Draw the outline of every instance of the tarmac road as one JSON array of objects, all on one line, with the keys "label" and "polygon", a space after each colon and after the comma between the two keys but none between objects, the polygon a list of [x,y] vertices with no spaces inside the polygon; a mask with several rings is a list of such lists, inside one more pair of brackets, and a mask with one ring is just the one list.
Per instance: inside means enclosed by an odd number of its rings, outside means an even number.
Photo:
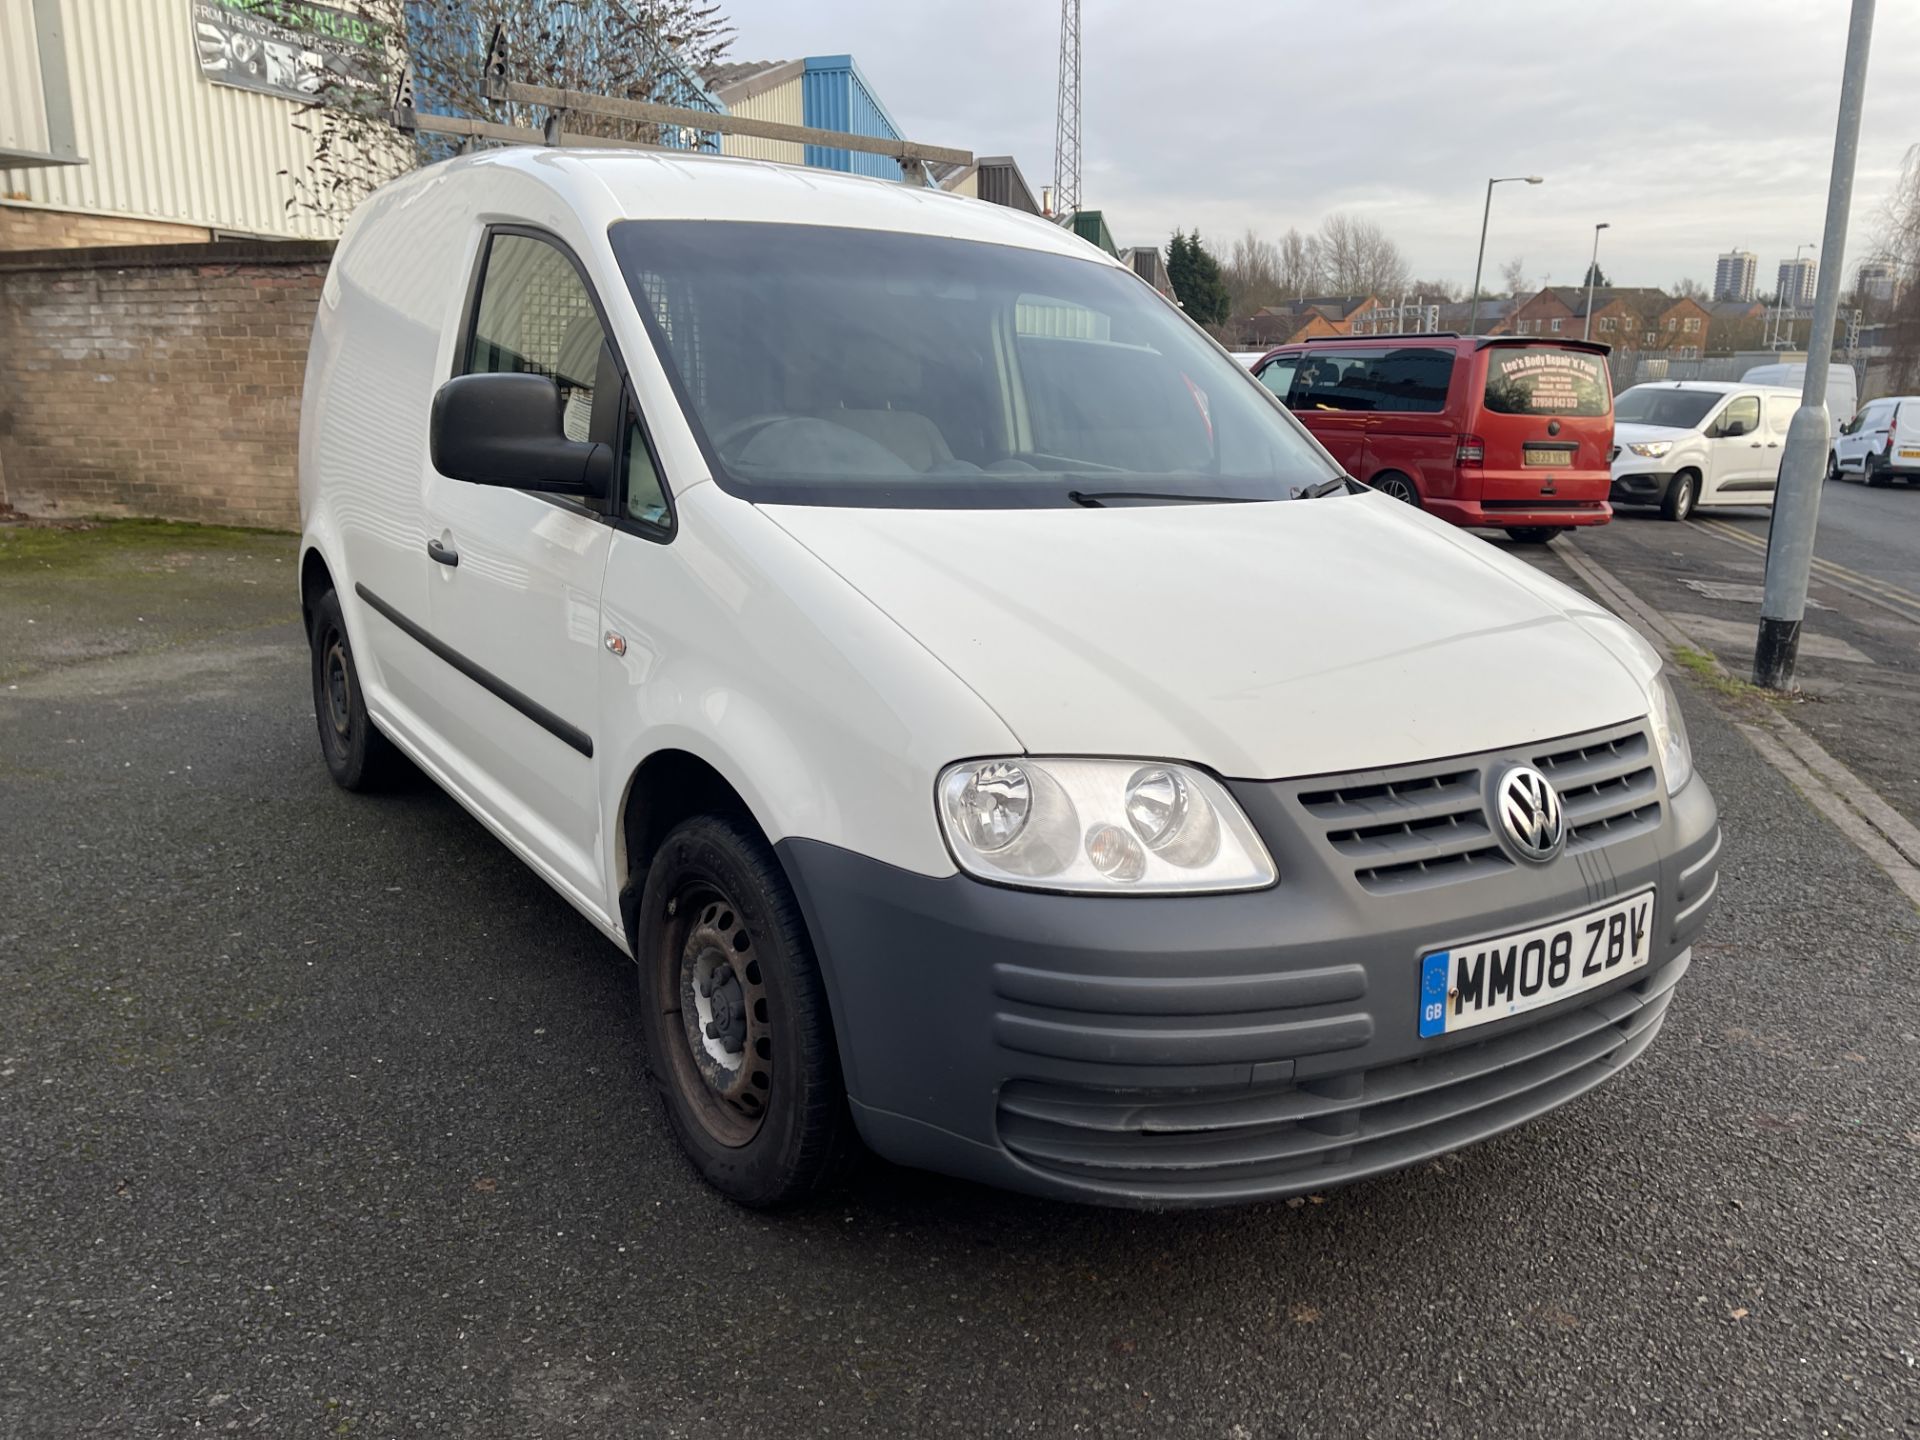
[{"label": "tarmac road", "polygon": [[1295,1205],[1153,1216],[1056,1206],[871,1164],[845,1192],[796,1215],[748,1215],[705,1192],[678,1158],[645,1086],[626,962],[470,818],[426,783],[371,800],[334,791],[316,753],[298,630],[283,626],[33,675],[0,692],[0,1435],[309,1434],[1432,1436],[1912,1435],[1920,1422],[1920,918],[1691,691],[1698,763],[1721,799],[1729,834],[1722,907],[1662,1035],[1642,1061],[1576,1105],[1442,1162]]},{"label": "tarmac road", "polygon": [[[1920,487],[1897,481],[1885,488],[1870,488],[1855,479],[1838,479],[1824,483],[1814,550],[1818,558],[1907,593],[1920,610]],[[1708,508],[1696,512],[1696,523],[1716,520],[1745,532],[1765,546],[1771,512],[1753,507]]]}]

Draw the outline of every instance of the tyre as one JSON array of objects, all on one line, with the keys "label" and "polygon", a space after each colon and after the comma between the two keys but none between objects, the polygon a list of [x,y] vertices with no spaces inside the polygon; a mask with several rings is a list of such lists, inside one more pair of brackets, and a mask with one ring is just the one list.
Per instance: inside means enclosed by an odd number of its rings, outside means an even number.
[{"label": "tyre", "polygon": [[1417,489],[1409,478],[1397,472],[1382,472],[1368,482],[1373,488],[1390,497],[1420,508],[1422,503]]},{"label": "tyre", "polygon": [[1558,527],[1533,526],[1531,527],[1507,527],[1505,533],[1515,544],[1535,545],[1548,544],[1559,532]]},{"label": "tyre", "polygon": [[1879,457],[1869,455],[1865,458],[1863,473],[1866,486],[1877,488],[1885,488],[1891,485],[1891,478],[1886,472],[1884,465]]},{"label": "tyre", "polygon": [[1694,509],[1698,494],[1699,477],[1693,470],[1682,470],[1676,474],[1670,483],[1661,503],[1660,510],[1663,518],[1670,521],[1683,521],[1689,518]]},{"label": "tyre", "polygon": [[1829,482],[1840,479],[1840,472],[1836,455],[1830,451],[1825,478]]},{"label": "tyre", "polygon": [[763,1209],[800,1201],[830,1182],[856,1148],[823,984],[796,900],[769,846],[750,825],[738,819],[709,815],[686,820],[668,835],[647,872],[636,926],[643,1022],[650,1069],[676,1139],[704,1180],[737,1203]]},{"label": "tyre", "polygon": [[349,792],[376,788],[391,772],[397,757],[393,745],[374,725],[368,713],[337,593],[329,588],[313,607],[310,635],[312,680],[317,728],[325,762],[335,783]]}]

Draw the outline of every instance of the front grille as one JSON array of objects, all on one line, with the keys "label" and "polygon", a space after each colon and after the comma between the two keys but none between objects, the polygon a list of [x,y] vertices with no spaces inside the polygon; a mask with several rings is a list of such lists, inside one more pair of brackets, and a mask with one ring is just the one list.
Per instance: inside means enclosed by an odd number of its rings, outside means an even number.
[{"label": "front grille", "polygon": [[1610,845],[1657,828],[1661,819],[1660,789],[1647,735],[1637,723],[1552,742],[1536,749],[1373,771],[1302,783],[1296,798],[1308,817],[1322,827],[1326,841],[1368,892],[1390,894],[1471,880],[1511,870],[1516,864],[1499,840],[1486,798],[1490,782],[1508,764],[1522,759],[1548,776],[1563,799],[1570,854]]},{"label": "front grille", "polygon": [[1421,887],[1503,870],[1513,864],[1496,840],[1486,813],[1482,768],[1415,774],[1369,783],[1364,779],[1331,789],[1302,792],[1299,800],[1309,815],[1328,827],[1327,839],[1337,853],[1353,864],[1356,877],[1368,890],[1383,891]]},{"label": "front grille", "polygon": [[1660,789],[1647,736],[1643,731],[1635,731],[1537,755],[1531,763],[1551,780],[1560,796],[1568,830],[1567,847],[1570,854],[1606,845],[1655,829],[1660,821]]},{"label": "front grille", "polygon": [[1498,1132],[1564,1102],[1608,1077],[1647,1046],[1663,1021],[1673,988],[1688,968],[1684,956],[1642,980],[1587,1005],[1467,1045],[1372,1070],[1284,1085],[1117,1091],[1028,1081],[1008,1082],[999,1094],[999,1136],[1009,1151],[1034,1167],[1064,1176],[1172,1196],[1200,1191],[1312,1189],[1395,1168]]}]

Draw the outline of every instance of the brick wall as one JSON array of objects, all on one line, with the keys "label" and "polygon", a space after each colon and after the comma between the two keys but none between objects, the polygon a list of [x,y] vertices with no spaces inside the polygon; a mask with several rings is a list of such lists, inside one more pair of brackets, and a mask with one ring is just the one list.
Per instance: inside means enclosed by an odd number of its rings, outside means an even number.
[{"label": "brick wall", "polygon": [[0,252],[81,247],[183,244],[211,241],[213,232],[203,226],[41,208],[0,204]]},{"label": "brick wall", "polygon": [[290,528],[298,525],[296,459],[299,405],[309,334],[331,247],[312,243],[227,242],[197,245],[0,253],[0,503],[36,515],[131,515]]}]

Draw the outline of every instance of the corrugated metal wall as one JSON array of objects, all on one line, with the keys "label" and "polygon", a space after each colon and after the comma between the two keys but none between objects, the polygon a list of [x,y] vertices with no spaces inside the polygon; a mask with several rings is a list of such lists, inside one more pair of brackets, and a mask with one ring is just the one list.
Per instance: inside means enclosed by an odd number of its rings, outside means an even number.
[{"label": "corrugated metal wall", "polygon": [[[729,106],[730,114],[796,125],[811,123],[805,119],[802,76],[797,74],[793,78],[762,93]],[[804,162],[804,147],[798,143],[735,135],[722,136],[722,149],[725,154],[796,164]]]},{"label": "corrugated metal wall", "polygon": [[[850,55],[808,57],[802,80],[804,122],[808,126],[870,136],[902,138],[887,112],[870,90]],[[899,163],[889,157],[849,151],[841,148],[806,145],[805,164],[897,181],[902,178]]]},{"label": "corrugated metal wall", "polygon": [[[292,183],[280,171],[302,172],[309,160],[310,138],[292,126],[299,108],[290,101],[210,83],[200,75],[196,58],[191,0],[63,0],[63,12],[78,150],[88,163],[79,166],[0,171],[0,194],[65,209],[135,216],[247,233],[322,238],[338,235],[338,222],[288,211]],[[0,70],[0,81],[12,91],[10,58]],[[8,21],[16,0],[6,0]]]},{"label": "corrugated metal wall", "polygon": [[0,148],[18,151],[45,152],[50,148],[31,0],[0,0]]}]

